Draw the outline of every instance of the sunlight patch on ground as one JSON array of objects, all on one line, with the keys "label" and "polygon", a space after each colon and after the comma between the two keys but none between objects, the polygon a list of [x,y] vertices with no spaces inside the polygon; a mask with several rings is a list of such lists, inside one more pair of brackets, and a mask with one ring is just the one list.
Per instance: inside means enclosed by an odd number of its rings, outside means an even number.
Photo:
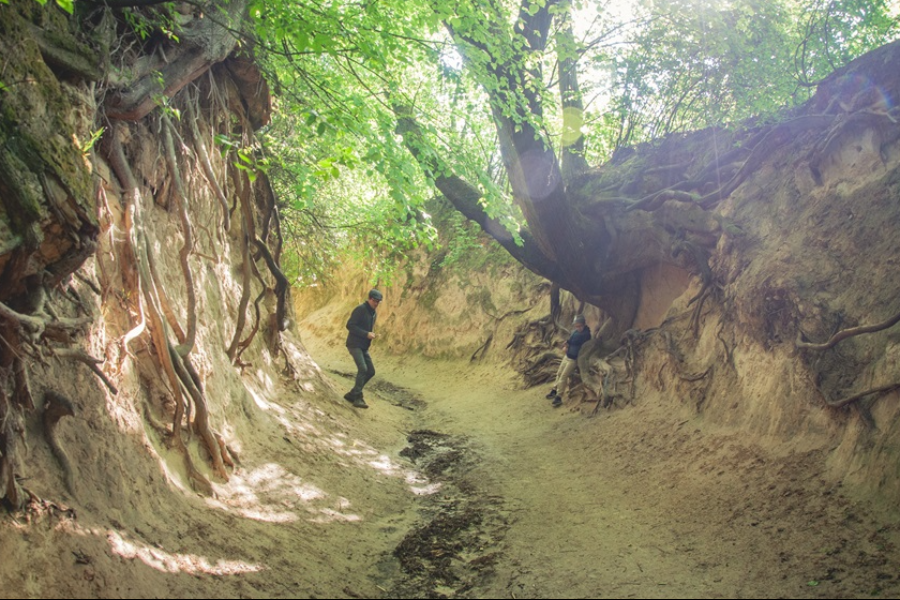
[{"label": "sunlight patch on ground", "polygon": [[381,454],[375,459],[368,462],[368,464],[377,470],[389,476],[400,476],[402,473],[402,467],[396,463],[386,454]]},{"label": "sunlight patch on ground", "polygon": [[322,445],[320,441],[323,436],[322,431],[312,423],[314,420],[296,417],[285,412],[276,417],[278,421],[282,426],[287,435],[291,436],[292,440],[299,442],[305,451],[314,451]]},{"label": "sunlight patch on ground", "polygon": [[171,464],[179,464],[180,457],[176,457],[171,450],[166,449],[165,445],[157,446],[157,439],[153,432],[149,423],[142,421],[145,447],[149,453],[156,461],[167,483],[184,494],[190,494],[191,491],[182,478],[180,473],[174,470],[170,465],[170,460],[176,461]]},{"label": "sunlight patch on ground", "polygon": [[128,560],[139,560],[149,567],[165,573],[185,573],[195,575],[205,574],[214,575],[235,575],[263,571],[266,567],[260,565],[238,560],[229,560],[219,559],[213,563],[207,557],[191,554],[175,554],[141,543],[127,540],[118,531],[109,531],[107,537],[112,553]]},{"label": "sunlight patch on ground", "polygon": [[417,471],[406,471],[405,481],[409,487],[410,491],[417,496],[422,496],[433,495],[442,489],[442,482],[431,482]]},{"label": "sunlight patch on ground", "polygon": [[[339,521],[352,522],[362,520],[357,514],[342,512],[352,504],[345,498],[338,498],[335,509],[332,496],[318,487],[289,472],[281,464],[269,463],[248,472],[235,472],[226,486],[217,486],[218,499],[208,499],[207,503],[213,507],[235,513],[253,520],[277,523],[295,522],[301,518],[298,512],[313,513],[311,521],[319,523]],[[327,502],[327,507],[315,506]]]},{"label": "sunlight patch on ground", "polygon": [[257,369],[256,375],[258,380],[264,387],[265,391],[271,394],[275,392],[275,384],[270,375],[266,369]]},{"label": "sunlight patch on ground", "polygon": [[436,493],[442,489],[442,485],[439,481],[435,483],[430,483],[423,485],[410,485],[410,489],[412,493],[418,496],[428,496],[432,495]]},{"label": "sunlight patch on ground", "polygon": [[316,378],[321,377],[322,373],[320,368],[316,362],[312,360],[302,345],[285,340],[283,344],[283,348],[290,358],[290,362],[294,367],[296,371],[295,378],[303,383],[301,385],[305,391],[314,391],[314,387],[309,382]]},{"label": "sunlight patch on ground", "polygon": [[258,407],[262,410],[269,412],[276,412],[283,415],[285,412],[284,408],[277,404],[272,403],[265,399],[264,395],[260,393],[251,386],[245,386],[247,391],[251,396]]},{"label": "sunlight patch on ground", "polygon": [[434,494],[441,489],[440,483],[432,483],[418,472],[411,470],[395,460],[387,454],[380,452],[370,445],[343,432],[332,433],[324,435],[309,425],[309,421],[295,416],[294,420],[287,418],[280,419],[288,432],[296,437],[307,451],[320,451],[323,445],[336,455],[351,459],[343,465],[349,467],[357,466],[374,469],[378,474],[391,478],[404,480],[413,494],[421,496]]},{"label": "sunlight patch on ground", "polygon": [[324,524],[340,521],[345,522],[358,522],[363,520],[360,516],[353,514],[347,514],[331,509],[322,509],[319,516],[310,520],[315,523]]}]

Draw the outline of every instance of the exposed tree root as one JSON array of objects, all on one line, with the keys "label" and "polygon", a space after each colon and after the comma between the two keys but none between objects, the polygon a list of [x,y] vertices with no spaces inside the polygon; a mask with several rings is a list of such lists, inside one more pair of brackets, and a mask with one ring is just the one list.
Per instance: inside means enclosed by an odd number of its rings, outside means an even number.
[{"label": "exposed tree root", "polygon": [[[186,341],[186,334],[182,328],[172,306],[167,293],[164,287],[157,286],[161,312],[166,317],[166,321],[179,343],[182,344]],[[156,260],[152,253],[148,253],[147,258],[149,270],[152,279],[157,282],[161,280],[157,269]]]},{"label": "exposed tree root", "polygon": [[802,332],[799,332],[795,344],[797,348],[816,351],[822,351],[830,349],[843,340],[856,336],[881,331],[892,327],[900,321],[900,312],[883,322],[869,326],[861,326],[845,329],[836,333],[825,343],[819,344],[807,342],[803,340],[804,336]]},{"label": "exposed tree root", "polygon": [[199,111],[193,105],[199,101],[199,93],[196,93],[194,98],[188,98],[187,104],[188,116],[187,121],[191,128],[191,132],[203,172],[219,203],[222,209],[222,228],[227,232],[230,228],[230,214],[227,199],[220,185],[213,169],[203,136],[201,134],[198,125],[198,115]]},{"label": "exposed tree root", "polygon": [[9,401],[3,386],[0,386],[0,492],[0,498],[5,498],[12,508],[17,509],[21,508],[24,503],[24,497],[16,477],[19,468],[16,439],[24,434],[24,424],[20,414]]},{"label": "exposed tree root", "polygon": [[[169,343],[166,326],[160,314],[158,289],[149,267],[149,248],[144,229],[144,220],[141,207],[142,201],[140,189],[127,161],[115,130],[113,130],[109,158],[110,164],[125,189],[125,196],[128,208],[126,215],[132,215],[131,222],[126,218],[126,230],[138,271],[144,312],[157,359],[168,382],[175,404],[172,439],[176,448],[183,456],[190,481],[201,492],[209,495],[213,494],[212,485],[195,467],[183,439],[181,430],[186,404],[182,389],[183,384],[190,394],[192,388],[180,356]],[[195,426],[206,444],[217,473],[224,474],[220,457],[218,444],[213,436],[209,435],[208,413],[201,393],[193,398],[198,413],[195,420]]]},{"label": "exposed tree root", "polygon": [[235,365],[247,366],[250,364],[241,362],[241,356],[246,349],[250,346],[259,328],[261,318],[260,303],[265,296],[267,292],[265,288],[256,298],[253,305],[255,318],[250,332],[244,340],[238,344],[238,348],[233,361]]},{"label": "exposed tree root", "polygon": [[221,13],[218,18],[204,18],[192,30],[188,39],[177,45],[162,68],[135,73],[136,79],[132,85],[108,96],[106,103],[106,115],[113,119],[136,121],[144,117],[157,107],[161,82],[163,94],[170,97],[208,71],[210,66],[225,59],[232,51],[238,39],[230,28],[232,23],[238,22],[247,4],[246,0],[238,0],[227,4],[225,13]]},{"label": "exposed tree root", "polygon": [[700,292],[695,297],[690,300],[688,305],[697,302],[691,314],[690,324],[689,327],[693,333],[695,338],[699,337],[699,332],[700,322],[702,318],[702,312],[705,301],[712,295],[712,286],[710,282],[705,282]]},{"label": "exposed tree root", "polygon": [[93,322],[91,317],[49,319],[31,315],[22,314],[12,309],[0,301],[0,316],[15,325],[25,341],[36,343],[43,337],[50,339],[69,342],[71,334],[81,331]]},{"label": "exposed tree root", "polygon": [[63,348],[61,349],[53,349],[54,355],[60,358],[65,358],[74,360],[82,363],[88,366],[104,384],[113,395],[117,395],[118,391],[115,386],[98,366],[104,363],[104,360],[95,358],[91,356],[81,348]]},{"label": "exposed tree root", "polygon": [[487,338],[483,344],[476,349],[471,356],[469,360],[471,362],[476,362],[481,360],[485,356],[491,345],[494,336],[493,332],[488,334]]},{"label": "exposed tree root", "polygon": [[527,366],[520,370],[525,379],[526,387],[533,387],[551,381],[560,361],[560,356],[558,352],[552,352],[548,351],[541,354],[530,362]]},{"label": "exposed tree root", "polygon": [[887,112],[879,112],[868,110],[860,110],[844,116],[838,117],[835,123],[824,140],[814,149],[810,153],[809,165],[818,183],[821,183],[821,165],[840,145],[840,140],[848,129],[855,132],[863,131],[867,129],[875,129],[884,140],[886,130],[892,129],[897,130],[897,122],[898,109],[895,108]]},{"label": "exposed tree root", "polygon": [[14,383],[14,397],[17,404],[27,410],[33,410],[35,406],[31,390],[30,380],[26,363],[24,359],[21,355],[16,355],[13,359]]},{"label": "exposed tree root", "polygon": [[[796,138],[799,133],[808,129],[825,127],[833,123],[836,118],[832,115],[806,115],[789,120],[773,127],[749,140],[746,145],[751,147],[749,154],[731,178],[717,189],[702,196],[687,192],[683,190],[690,187],[686,181],[655,192],[635,202],[626,208],[626,212],[635,210],[654,211],[659,209],[670,200],[694,203],[707,210],[712,208],[733,193],[748,176],[778,147]],[[709,171],[709,166],[704,171]],[[721,160],[726,160],[724,156]]]},{"label": "exposed tree root", "polygon": [[73,497],[77,497],[75,477],[69,457],[57,438],[56,429],[58,422],[63,416],[75,416],[75,406],[68,398],[54,391],[47,391],[44,395],[44,407],[42,417],[44,434],[55,458],[56,458],[63,472],[65,484],[68,491]]},{"label": "exposed tree root", "polygon": [[825,127],[834,121],[834,117],[830,115],[807,115],[792,119],[777,125],[764,134],[762,138],[752,149],[750,154],[732,178],[720,188],[702,197],[698,202],[701,207],[708,209],[713,207],[734,192],[745,179],[760,166],[760,164],[780,146],[795,139],[800,133],[809,129]]},{"label": "exposed tree root", "polygon": [[98,296],[102,296],[102,292],[99,286],[92,280],[88,277],[75,271],[74,275],[77,279],[86,285]]},{"label": "exposed tree root", "polygon": [[826,401],[827,406],[834,408],[840,408],[853,403],[867,396],[874,394],[885,394],[900,389],[900,382],[892,384],[881,386],[864,391],[843,399],[835,401]]},{"label": "exposed tree root", "polygon": [[602,397],[603,389],[603,381],[594,374],[593,368],[603,357],[604,348],[609,347],[607,338],[611,335],[613,327],[613,319],[607,319],[593,335],[591,339],[583,345],[579,353],[577,362],[582,381],[585,387],[590,390],[598,397]]},{"label": "exposed tree root", "polygon": [[228,481],[228,475],[224,466],[224,459],[216,435],[209,426],[209,411],[205,396],[202,389],[202,385],[195,371],[190,365],[188,357],[181,357],[173,346],[169,343],[168,350],[173,366],[181,384],[188,395],[193,401],[195,409],[195,417],[193,423],[193,427],[203,441],[212,461],[214,470],[223,480]]},{"label": "exposed tree root", "polygon": [[712,365],[702,372],[684,374],[676,371],[676,376],[680,379],[687,382],[694,382],[699,381],[705,379],[709,375],[713,368]]},{"label": "exposed tree root", "polygon": [[173,138],[175,134],[173,125],[167,115],[162,113],[162,128],[167,161],[170,172],[175,184],[175,192],[173,196],[175,208],[181,222],[183,242],[179,255],[187,296],[187,331],[177,349],[179,355],[186,356],[193,348],[196,336],[196,295],[189,258],[193,248],[193,230],[188,212],[185,205],[188,198],[180,172],[174,146]]},{"label": "exposed tree root", "polygon": [[241,221],[240,244],[242,260],[242,292],[238,307],[235,329],[231,343],[226,351],[226,353],[233,363],[236,359],[238,347],[246,321],[246,312],[250,301],[252,272],[250,251],[249,250],[250,240],[254,238],[252,214],[249,200],[250,188],[249,181],[245,174],[232,167],[232,174],[241,206]]},{"label": "exposed tree root", "polygon": [[278,327],[278,331],[284,331],[287,325],[287,305],[288,295],[290,288],[290,282],[281,270],[275,258],[269,249],[267,245],[258,239],[254,239],[253,241],[267,265],[270,272],[277,282],[274,288],[277,303],[276,308],[276,318]]}]

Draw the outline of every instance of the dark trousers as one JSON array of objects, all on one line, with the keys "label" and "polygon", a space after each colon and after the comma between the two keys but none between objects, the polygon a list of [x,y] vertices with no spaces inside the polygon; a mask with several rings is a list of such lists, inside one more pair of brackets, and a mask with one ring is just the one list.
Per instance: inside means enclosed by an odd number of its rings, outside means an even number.
[{"label": "dark trousers", "polygon": [[353,358],[357,368],[357,374],[354,386],[350,393],[354,395],[362,396],[362,390],[365,385],[375,374],[375,368],[368,351],[364,349],[356,347],[348,347],[349,352]]}]

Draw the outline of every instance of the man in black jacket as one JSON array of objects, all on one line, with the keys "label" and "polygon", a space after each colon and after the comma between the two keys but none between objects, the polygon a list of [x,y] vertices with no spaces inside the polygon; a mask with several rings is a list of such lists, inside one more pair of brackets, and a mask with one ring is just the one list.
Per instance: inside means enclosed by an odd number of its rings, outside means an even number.
[{"label": "man in black jacket", "polygon": [[351,391],[345,394],[344,398],[358,408],[369,408],[363,397],[363,387],[375,375],[375,368],[368,351],[371,342],[375,337],[374,328],[377,315],[376,310],[383,298],[382,293],[375,288],[369,292],[367,301],[356,307],[352,312],[346,326],[349,331],[346,342],[347,348],[353,358],[358,370],[354,386]]}]

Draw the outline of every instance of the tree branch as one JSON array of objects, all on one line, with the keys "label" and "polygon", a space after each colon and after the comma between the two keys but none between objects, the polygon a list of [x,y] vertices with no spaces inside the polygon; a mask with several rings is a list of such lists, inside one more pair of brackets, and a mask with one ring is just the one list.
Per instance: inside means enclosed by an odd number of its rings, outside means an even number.
[{"label": "tree branch", "polygon": [[502,223],[488,215],[481,204],[482,193],[475,187],[456,175],[448,174],[450,170],[442,162],[435,152],[428,147],[420,127],[413,117],[412,109],[407,106],[394,105],[394,111],[397,116],[396,132],[403,136],[406,147],[427,174],[435,181],[435,185],[453,205],[460,212],[468,219],[478,224],[485,232],[496,240],[515,259],[534,272],[551,280],[559,279],[559,269],[541,250],[527,231],[520,231],[522,242],[521,247],[506,230]]}]

